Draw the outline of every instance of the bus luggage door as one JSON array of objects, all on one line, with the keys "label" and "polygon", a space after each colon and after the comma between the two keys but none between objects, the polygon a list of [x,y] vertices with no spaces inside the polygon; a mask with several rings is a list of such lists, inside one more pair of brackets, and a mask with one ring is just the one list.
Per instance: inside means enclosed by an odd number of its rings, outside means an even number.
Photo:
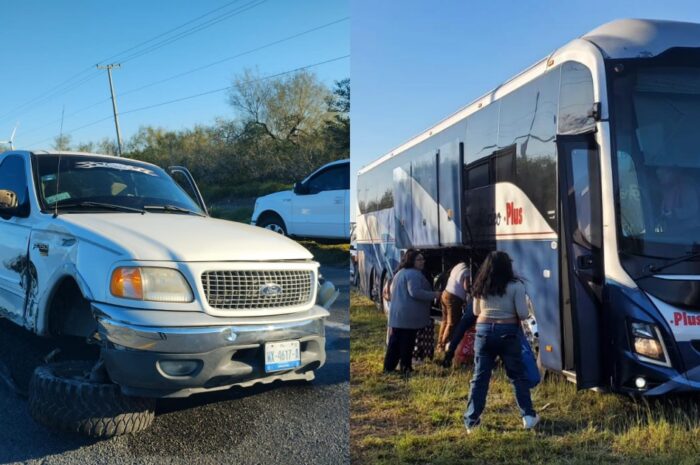
[{"label": "bus luggage door", "polygon": [[604,386],[604,379],[602,361],[603,344],[602,331],[601,292],[603,279],[602,242],[602,223],[599,151],[592,134],[571,136],[559,136],[557,142],[559,165],[561,219],[560,223],[561,297],[564,364],[564,370],[575,371],[577,388],[581,389]]}]

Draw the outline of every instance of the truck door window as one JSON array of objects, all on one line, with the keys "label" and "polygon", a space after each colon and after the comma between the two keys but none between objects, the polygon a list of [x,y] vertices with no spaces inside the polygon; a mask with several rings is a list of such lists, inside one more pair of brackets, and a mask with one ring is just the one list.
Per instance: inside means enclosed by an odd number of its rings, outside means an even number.
[{"label": "truck door window", "polygon": [[325,191],[349,189],[349,167],[345,165],[331,167],[314,176],[308,183],[308,190],[309,194],[316,194]]},{"label": "truck door window", "polygon": [[[27,206],[28,196],[28,189],[24,162],[22,158],[15,156],[7,156],[0,164],[0,189],[9,190],[13,192],[17,195],[18,206]],[[25,207],[23,213],[17,216],[25,217],[28,216],[28,209]]]}]

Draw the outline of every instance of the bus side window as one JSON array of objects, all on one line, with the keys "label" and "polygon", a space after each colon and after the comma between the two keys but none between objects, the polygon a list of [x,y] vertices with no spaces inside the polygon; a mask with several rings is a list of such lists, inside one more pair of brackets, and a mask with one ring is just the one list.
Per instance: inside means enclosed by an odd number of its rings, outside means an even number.
[{"label": "bus side window", "polygon": [[470,190],[486,186],[490,184],[490,171],[488,161],[471,167],[466,170],[465,183],[466,184],[465,188]]},{"label": "bus side window", "polygon": [[567,62],[562,65],[559,109],[558,130],[559,134],[578,134],[587,132],[595,129],[595,121],[591,112],[594,102],[592,74],[585,65],[574,62]]},{"label": "bus side window", "polygon": [[504,149],[495,152],[493,156],[494,172],[495,182],[507,182],[516,183],[516,169],[515,156],[516,152],[514,143],[512,145]]},{"label": "bus side window", "polygon": [[595,205],[600,203],[595,194],[599,187],[592,184],[591,174],[595,175],[597,151],[581,148],[572,149],[571,156],[576,222],[576,230],[573,236],[574,241],[587,248],[601,247],[599,212],[597,215]]}]

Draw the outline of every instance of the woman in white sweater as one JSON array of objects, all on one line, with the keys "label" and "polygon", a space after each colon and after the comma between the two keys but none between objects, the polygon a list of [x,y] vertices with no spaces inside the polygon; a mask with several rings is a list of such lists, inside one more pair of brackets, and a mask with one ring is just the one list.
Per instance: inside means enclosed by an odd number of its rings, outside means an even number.
[{"label": "woman in white sweater", "polygon": [[489,384],[496,357],[500,357],[505,367],[507,375],[513,385],[524,427],[528,430],[537,424],[539,417],[533,408],[522,359],[520,343],[518,337],[519,321],[528,317],[524,284],[514,276],[510,257],[504,252],[496,251],[489,254],[479,270],[472,289],[475,301],[473,313],[477,316],[475,346],[475,365],[467,408],[463,418],[468,432],[479,426],[481,414],[485,407]]}]

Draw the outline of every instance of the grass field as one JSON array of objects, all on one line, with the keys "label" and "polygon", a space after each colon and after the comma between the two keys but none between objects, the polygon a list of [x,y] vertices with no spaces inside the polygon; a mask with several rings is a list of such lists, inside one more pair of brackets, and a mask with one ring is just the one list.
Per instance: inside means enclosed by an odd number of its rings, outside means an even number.
[{"label": "grass field", "polygon": [[348,274],[349,272],[350,247],[349,243],[326,243],[310,240],[300,240],[298,242],[309,250],[314,255],[314,259],[325,265],[332,266],[344,266],[348,267]]},{"label": "grass field", "polygon": [[355,292],[351,298],[351,446],[352,462],[358,464],[436,464],[493,463],[634,464],[700,464],[700,396],[689,396],[636,402],[625,396],[584,391],[577,392],[574,385],[555,375],[532,391],[533,403],[543,419],[535,431],[523,431],[510,383],[501,369],[496,370],[492,379],[481,429],[468,436],[461,421],[469,391],[470,369],[444,370],[432,362],[417,367],[414,375],[406,381],[398,375],[382,375],[386,319],[371,302]]}]

